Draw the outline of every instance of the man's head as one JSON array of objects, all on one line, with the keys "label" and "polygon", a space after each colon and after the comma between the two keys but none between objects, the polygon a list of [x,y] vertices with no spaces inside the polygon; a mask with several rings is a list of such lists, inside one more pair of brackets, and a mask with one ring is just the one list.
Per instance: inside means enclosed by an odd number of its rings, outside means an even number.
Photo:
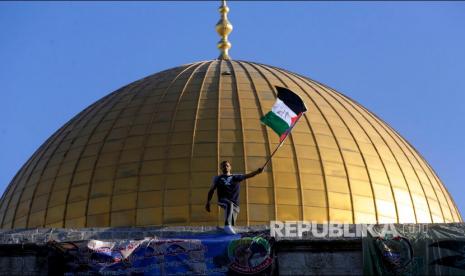
[{"label": "man's head", "polygon": [[220,163],[220,168],[223,174],[227,174],[231,172],[231,166],[229,162],[225,160]]}]

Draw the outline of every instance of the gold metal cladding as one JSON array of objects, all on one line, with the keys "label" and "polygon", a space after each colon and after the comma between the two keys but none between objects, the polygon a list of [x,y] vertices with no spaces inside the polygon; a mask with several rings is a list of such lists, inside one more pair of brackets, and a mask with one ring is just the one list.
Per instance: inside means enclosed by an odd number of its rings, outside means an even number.
[{"label": "gold metal cladding", "polygon": [[21,168],[6,190],[0,201],[0,228],[64,227],[68,228],[164,225],[221,225],[223,214],[221,208],[213,208],[210,214],[203,209],[212,177],[217,174],[218,162],[229,159],[235,172],[250,172],[262,166],[280,140],[274,132],[260,124],[259,118],[270,110],[275,101],[274,86],[284,86],[297,93],[306,103],[308,110],[262,174],[246,180],[241,190],[239,225],[269,224],[270,220],[336,221],[354,223],[424,223],[461,222],[462,218],[446,188],[430,166],[410,144],[375,115],[344,95],[320,83],[279,68],[245,61],[213,60],[185,65],[163,71],[128,85],[96,102],[72,119],[46,141]]},{"label": "gold metal cladding", "polygon": [[230,59],[229,52],[230,47],[231,49],[231,44],[228,40],[228,35],[232,32],[233,28],[232,24],[228,21],[227,15],[229,11],[229,7],[226,5],[226,1],[224,0],[223,0],[221,5],[219,9],[220,15],[221,13],[221,18],[216,25],[216,32],[221,36],[221,40],[218,42],[217,47],[220,51],[220,55],[218,59],[228,60]]}]

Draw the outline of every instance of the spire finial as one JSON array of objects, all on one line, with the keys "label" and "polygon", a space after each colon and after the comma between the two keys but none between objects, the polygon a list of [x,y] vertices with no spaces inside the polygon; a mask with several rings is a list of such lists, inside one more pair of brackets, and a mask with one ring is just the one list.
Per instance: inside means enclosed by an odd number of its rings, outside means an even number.
[{"label": "spire finial", "polygon": [[219,49],[221,53],[218,59],[230,60],[229,54],[228,52],[231,47],[231,43],[228,40],[228,36],[231,32],[233,30],[233,26],[231,24],[228,20],[227,15],[229,11],[229,7],[227,7],[226,2],[226,0],[222,0],[222,4],[219,9],[220,15],[221,13],[221,18],[216,25],[216,29],[217,33],[221,36],[221,40],[218,42],[217,46]]}]

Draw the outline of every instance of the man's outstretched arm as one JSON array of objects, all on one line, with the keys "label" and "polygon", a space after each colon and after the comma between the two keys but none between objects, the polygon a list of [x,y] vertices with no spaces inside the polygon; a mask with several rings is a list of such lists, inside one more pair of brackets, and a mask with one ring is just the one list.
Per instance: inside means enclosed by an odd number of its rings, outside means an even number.
[{"label": "man's outstretched arm", "polygon": [[216,181],[213,181],[213,182],[208,192],[207,201],[206,206],[205,204],[205,208],[207,212],[210,212],[210,202],[212,198],[216,188]]},{"label": "man's outstretched arm", "polygon": [[244,175],[245,179],[253,177],[257,175],[258,174],[262,173],[263,169],[264,168],[260,168],[254,171]]}]

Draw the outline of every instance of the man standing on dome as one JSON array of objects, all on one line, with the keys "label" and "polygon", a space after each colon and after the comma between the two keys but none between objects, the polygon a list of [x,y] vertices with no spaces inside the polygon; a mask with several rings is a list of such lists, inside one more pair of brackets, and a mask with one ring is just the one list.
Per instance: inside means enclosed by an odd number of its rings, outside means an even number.
[{"label": "man standing on dome", "polygon": [[263,171],[262,167],[248,174],[231,174],[231,164],[227,161],[221,161],[220,167],[222,174],[214,177],[212,184],[208,193],[207,202],[205,206],[206,211],[210,213],[210,202],[214,193],[215,189],[217,189],[218,203],[219,206],[224,209],[225,215],[225,225],[224,229],[227,234],[236,234],[232,226],[234,226],[239,212],[240,211],[239,204],[240,182],[248,178],[255,176]]}]

